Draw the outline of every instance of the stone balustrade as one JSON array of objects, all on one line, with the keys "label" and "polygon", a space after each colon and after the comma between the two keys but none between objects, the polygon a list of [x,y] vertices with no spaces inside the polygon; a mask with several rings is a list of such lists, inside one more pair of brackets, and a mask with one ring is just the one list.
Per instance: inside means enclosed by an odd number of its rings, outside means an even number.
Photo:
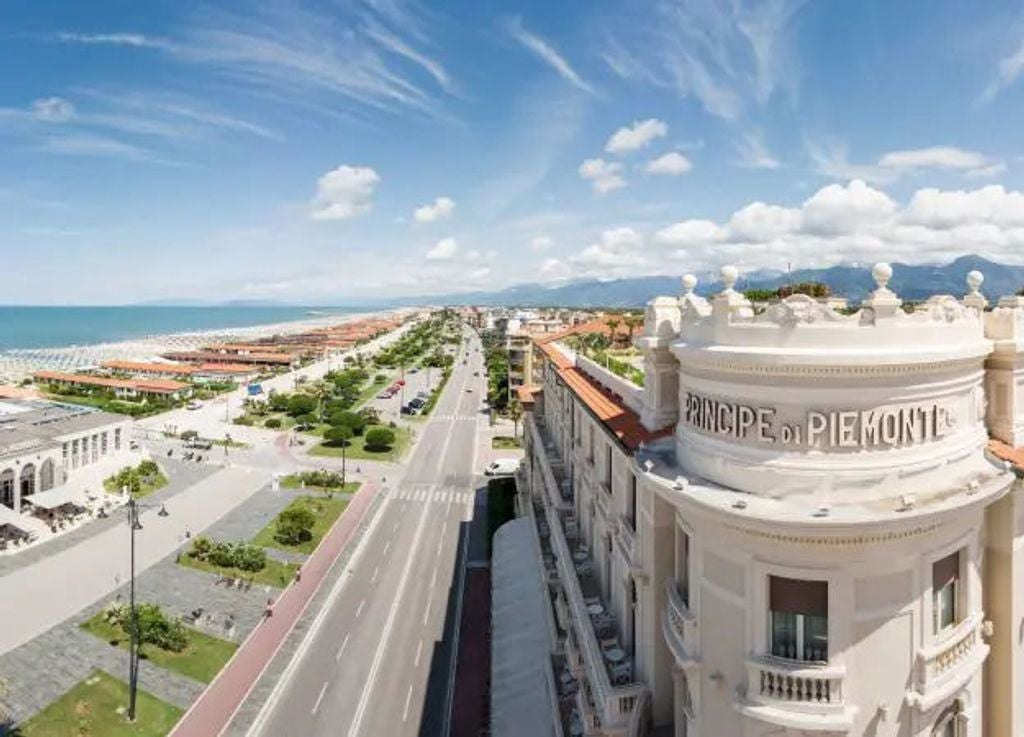
[{"label": "stone balustrade", "polygon": [[989,647],[983,640],[984,625],[982,612],[976,612],[956,626],[950,633],[932,645],[920,649],[917,655],[915,686],[907,692],[906,700],[908,704],[925,711],[957,691],[973,677],[982,665],[989,651]]},{"label": "stone balustrade", "polygon": [[663,633],[668,645],[680,667],[685,667],[695,662],[698,644],[697,639],[697,619],[683,601],[674,579],[670,578],[666,581],[666,604],[665,615],[663,619]]},{"label": "stone balustrade", "polygon": [[738,702],[738,709],[748,716],[792,730],[847,732],[853,724],[853,709],[844,702],[843,686],[846,673],[844,666],[821,663],[802,662],[769,656],[754,655],[747,658],[748,678],[745,697]]}]

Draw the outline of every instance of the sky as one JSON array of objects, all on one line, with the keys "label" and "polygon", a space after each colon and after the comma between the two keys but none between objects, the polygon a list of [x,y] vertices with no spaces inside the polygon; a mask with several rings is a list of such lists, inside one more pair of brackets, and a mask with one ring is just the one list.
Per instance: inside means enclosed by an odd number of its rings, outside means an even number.
[{"label": "sky", "polygon": [[710,272],[729,262],[742,270],[800,268],[875,261],[942,262],[970,252],[1016,264],[1024,261],[1024,6],[1011,2],[780,0],[568,0],[541,2],[371,0],[141,3],[128,0],[3,0],[0,17],[0,248],[6,304],[117,304],[159,299],[276,300],[307,304],[341,304],[582,278]]}]

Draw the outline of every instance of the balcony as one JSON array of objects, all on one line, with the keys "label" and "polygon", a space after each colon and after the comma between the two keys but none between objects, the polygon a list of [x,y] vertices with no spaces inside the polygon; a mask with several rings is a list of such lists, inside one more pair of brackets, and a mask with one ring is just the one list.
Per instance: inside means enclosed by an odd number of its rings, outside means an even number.
[{"label": "balcony", "polygon": [[602,518],[606,520],[610,519],[611,511],[611,494],[606,484],[602,482],[592,486],[595,490],[594,495],[595,507]]},{"label": "balcony", "polygon": [[844,667],[840,666],[796,661],[770,656],[752,656],[747,659],[748,681],[745,697],[741,697],[737,704],[738,710],[746,716],[793,730],[832,732],[847,732],[852,726],[854,709],[844,703],[843,695]]},{"label": "balcony", "polygon": [[636,573],[642,573],[642,564],[639,544],[633,521],[623,516],[619,518],[615,526],[614,539],[629,567]]},{"label": "balcony", "polygon": [[983,640],[985,625],[982,612],[977,612],[960,623],[949,634],[936,644],[919,650],[915,670],[915,684],[907,693],[905,700],[908,705],[926,711],[963,688],[979,671],[989,651],[989,647]]},{"label": "balcony", "polygon": [[697,654],[697,620],[682,599],[674,579],[670,578],[666,581],[666,607],[662,625],[664,637],[675,659],[678,666],[685,669],[698,664]]}]

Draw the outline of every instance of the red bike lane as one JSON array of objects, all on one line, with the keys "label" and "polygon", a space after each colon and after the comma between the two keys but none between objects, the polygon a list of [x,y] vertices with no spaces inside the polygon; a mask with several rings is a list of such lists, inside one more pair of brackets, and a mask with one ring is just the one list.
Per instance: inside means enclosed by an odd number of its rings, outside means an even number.
[{"label": "red bike lane", "polygon": [[230,723],[235,714],[272,660],[322,584],[332,566],[354,534],[378,491],[377,483],[366,481],[301,569],[301,580],[292,582],[273,603],[272,615],[263,619],[248,636],[231,659],[191,706],[172,731],[169,737],[218,737]]}]

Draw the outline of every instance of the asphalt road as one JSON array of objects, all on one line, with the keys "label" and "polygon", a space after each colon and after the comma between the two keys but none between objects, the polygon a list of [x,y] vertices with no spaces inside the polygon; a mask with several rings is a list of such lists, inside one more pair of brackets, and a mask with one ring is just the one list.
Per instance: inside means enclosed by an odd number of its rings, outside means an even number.
[{"label": "asphalt road", "polygon": [[467,364],[460,353],[445,391],[430,420],[420,430],[419,441],[407,463],[402,478],[387,491],[388,496],[353,559],[351,574],[328,600],[306,638],[250,731],[248,736],[303,737],[443,735],[452,673],[452,640],[459,598],[461,561],[473,505],[479,427],[486,421],[481,409],[485,394],[485,373],[477,339],[470,338]]}]

